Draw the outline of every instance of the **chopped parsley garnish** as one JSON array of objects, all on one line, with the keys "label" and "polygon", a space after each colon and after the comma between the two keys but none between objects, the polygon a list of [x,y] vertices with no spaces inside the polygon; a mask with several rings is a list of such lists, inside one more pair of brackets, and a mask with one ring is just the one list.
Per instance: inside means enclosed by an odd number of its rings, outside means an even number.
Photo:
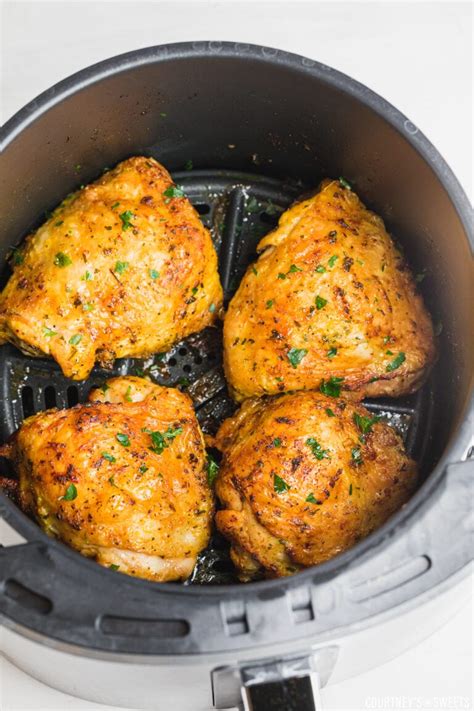
[{"label": "chopped parsley garnish", "polygon": [[386,350],[386,354],[389,355],[394,355],[392,351],[390,350]]},{"label": "chopped parsley garnish", "polygon": [[87,304],[83,304],[83,310],[87,312],[92,311],[94,307],[93,304],[89,303],[85,303]]},{"label": "chopped parsley garnish", "polygon": [[127,389],[124,396],[125,401],[130,402],[132,402],[131,391],[131,387],[130,384],[127,388]]},{"label": "chopped parsley garnish", "polygon": [[216,309],[216,305],[213,303],[211,303],[209,307],[209,311],[210,313],[214,313]]},{"label": "chopped parsley garnish", "polygon": [[320,390],[324,395],[337,398],[340,394],[341,389],[341,385],[344,380],[344,377],[337,377],[331,376],[327,381],[323,379],[320,386]]},{"label": "chopped parsley garnish", "polygon": [[322,265],[318,265],[315,269],[316,272],[320,273],[324,273],[326,272],[326,268]]},{"label": "chopped parsley garnish", "polygon": [[55,225],[57,227],[61,226],[64,222],[63,220],[60,220],[56,222]]},{"label": "chopped parsley garnish", "polygon": [[217,476],[219,471],[219,466],[215,460],[208,454],[206,465],[206,472],[208,485],[212,487]]},{"label": "chopped parsley garnish", "polygon": [[286,274],[281,272],[278,275],[278,279],[286,279]]},{"label": "chopped parsley garnish", "polygon": [[176,428],[168,427],[167,431],[163,433],[156,431],[152,431],[146,428],[145,427],[142,431],[150,435],[152,442],[151,450],[157,454],[162,454],[165,448],[169,448],[169,443],[177,437],[183,431],[181,427]]},{"label": "chopped parsley garnish", "polygon": [[399,368],[406,359],[405,353],[403,352],[399,352],[397,356],[386,366],[386,372],[391,372]]},{"label": "chopped parsley garnish", "polygon": [[124,261],[117,261],[115,265],[114,271],[118,273],[118,274],[122,274],[129,267],[129,263]]},{"label": "chopped parsley garnish", "polygon": [[108,461],[112,463],[114,463],[116,462],[116,458],[111,454],[107,452],[102,452],[102,454],[101,456]]},{"label": "chopped parsley garnish", "polygon": [[325,410],[326,414],[330,417],[334,417],[336,416],[332,409],[330,408],[326,408]]},{"label": "chopped parsley garnish", "polygon": [[337,348],[335,347],[333,347],[327,351],[327,357],[331,359],[335,357],[337,354]]},{"label": "chopped parsley garnish", "polygon": [[292,264],[289,269],[287,273],[292,273],[304,271],[296,265],[294,264]]},{"label": "chopped parsley garnish", "polygon": [[129,447],[130,445],[130,440],[127,434],[118,433],[116,436],[117,441],[125,447]]},{"label": "chopped parsley garnish", "polygon": [[306,440],[306,443],[310,448],[312,452],[316,459],[321,460],[325,458],[329,458],[328,450],[324,450],[316,439],[311,437]]},{"label": "chopped parsley garnish", "polygon": [[185,164],[184,166],[185,170],[190,171],[193,169],[193,161],[189,159],[188,159]]},{"label": "chopped parsley garnish", "polygon": [[348,190],[352,190],[352,188],[349,182],[343,177],[339,177],[339,182],[341,186]]},{"label": "chopped parsley garnish", "polygon": [[173,198],[181,198],[185,195],[184,191],[180,188],[176,186],[169,186],[163,193],[164,197],[166,198],[165,201],[167,203]]},{"label": "chopped parsley garnish", "polygon": [[281,438],[275,438],[272,443],[273,445],[273,447],[281,447]]},{"label": "chopped parsley garnish", "polygon": [[139,468],[140,473],[145,473],[148,469],[148,468],[145,464],[141,464]]},{"label": "chopped parsley garnish", "polygon": [[109,388],[109,385],[106,383],[104,383],[104,384],[100,386],[100,388],[104,394],[106,393]]},{"label": "chopped parsley garnish", "polygon": [[131,210],[126,210],[128,211],[125,211],[119,215],[120,219],[122,222],[122,230],[125,231],[131,228],[133,228],[133,225],[131,221],[134,216],[134,215]]},{"label": "chopped parsley garnish", "polygon": [[255,196],[252,196],[248,201],[246,207],[247,211],[251,213],[255,213],[260,211],[260,206]]},{"label": "chopped parsley garnish", "polygon": [[58,334],[57,333],[57,332],[50,328],[45,326],[44,328],[43,326],[43,332],[45,337],[52,337]]},{"label": "chopped parsley garnish", "polygon": [[149,273],[150,273],[150,277],[154,280],[160,277],[160,272],[153,269],[151,269]]},{"label": "chopped parsley garnish", "polygon": [[274,301],[272,300],[268,300],[266,303],[266,309],[269,309],[273,307]]},{"label": "chopped parsley garnish", "polygon": [[314,504],[318,504],[321,502],[318,502],[313,493],[310,493],[306,498],[306,502]]},{"label": "chopped parsley garnish", "polygon": [[425,279],[426,275],[426,269],[423,269],[421,272],[416,275],[415,279],[416,283],[420,283]]},{"label": "chopped parsley garnish", "polygon": [[292,348],[287,352],[287,357],[290,362],[292,367],[296,369],[308,352],[307,349],[302,349]]},{"label": "chopped parsley garnish", "polygon": [[333,267],[335,263],[338,259],[339,258],[338,255],[333,255],[328,261],[328,265],[331,269]]},{"label": "chopped parsley garnish", "polygon": [[359,447],[353,447],[351,451],[351,456],[353,463],[357,466],[361,465],[363,462],[361,451]]},{"label": "chopped parsley garnish", "polygon": [[57,252],[54,258],[54,264],[55,266],[64,267],[68,266],[72,264],[72,261],[70,257],[66,254],[62,252]]},{"label": "chopped parsley garnish", "polygon": [[254,265],[252,265],[251,268],[252,272],[254,275],[258,275],[258,272]]},{"label": "chopped parsley garnish", "polygon": [[349,496],[352,496],[353,487],[352,482],[349,487]]},{"label": "chopped parsley garnish", "polygon": [[318,295],[315,299],[316,308],[319,310],[321,310],[327,304],[327,300],[322,297]]},{"label": "chopped parsley garnish", "polygon": [[118,201],[114,203],[111,207],[111,209],[115,209],[120,205],[120,201],[119,203]]},{"label": "chopped parsley garnish", "polygon": [[363,435],[369,434],[372,430],[373,425],[380,421],[380,416],[376,416],[370,417],[362,416],[355,412],[353,416],[353,420],[357,427]]},{"label": "chopped parsley garnish", "polygon": [[58,498],[61,500],[70,501],[74,500],[77,496],[77,491],[76,486],[72,483],[67,487],[64,495]]},{"label": "chopped parsley garnish", "polygon": [[91,272],[87,271],[86,271],[84,275],[81,278],[81,280],[86,281],[91,281],[93,280],[93,276]]},{"label": "chopped parsley garnish", "polygon": [[82,339],[82,335],[80,334],[74,334],[69,340],[69,344],[75,346],[79,344],[79,343]]},{"label": "chopped parsley garnish", "polygon": [[277,493],[284,493],[284,492],[289,490],[291,488],[290,487],[281,477],[276,474],[274,474],[273,482],[274,490]]},{"label": "chopped parsley garnish", "polygon": [[120,565],[115,564],[111,564],[108,566],[110,570],[116,571],[119,570],[120,566]]},{"label": "chopped parsley garnish", "polygon": [[17,248],[15,248],[12,253],[12,260],[14,265],[17,266],[23,263],[24,261],[24,256],[21,251]]}]

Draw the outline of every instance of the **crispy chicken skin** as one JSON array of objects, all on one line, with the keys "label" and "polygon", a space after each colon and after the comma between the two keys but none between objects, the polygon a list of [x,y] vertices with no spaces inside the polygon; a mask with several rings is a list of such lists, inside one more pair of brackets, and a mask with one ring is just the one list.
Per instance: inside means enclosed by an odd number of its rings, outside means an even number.
[{"label": "crispy chicken skin", "polygon": [[278,397],[247,400],[233,417],[224,421],[216,437],[216,445],[224,454],[216,484],[216,493],[224,508],[216,513],[217,528],[232,542],[231,556],[243,581],[259,576],[275,577],[288,575],[302,568],[320,563],[347,549],[378,527],[407,500],[415,485],[416,465],[406,454],[400,437],[389,425],[372,419],[372,415],[361,405],[327,397],[317,392],[301,392]]},{"label": "crispy chicken skin", "polygon": [[415,391],[422,383],[435,354],[432,324],[410,272],[386,231],[381,219],[365,208],[355,193],[335,181],[325,181],[315,196],[296,204],[281,216],[278,227],[259,242],[258,251],[261,255],[256,263],[249,268],[229,306],[224,323],[224,362],[231,393],[239,402],[247,397],[290,391],[315,389],[330,378],[344,378],[342,387],[357,399],[366,396],[398,396]]},{"label": "crispy chicken skin", "polygon": [[65,410],[52,409],[26,419],[10,444],[2,449],[13,461],[19,477],[19,497],[21,508],[34,515],[46,533],[59,538],[86,556],[96,558],[97,562],[128,574],[156,581],[183,580],[192,572],[198,554],[209,542],[214,499],[206,479],[204,441],[189,398],[178,390],[159,386],[138,377],[118,377],[108,381],[105,393],[100,389],[93,390],[89,397],[90,402]]},{"label": "crispy chicken skin", "polygon": [[222,301],[222,292],[217,271],[217,259],[210,235],[190,203],[174,185],[168,171],[152,158],[136,157],[124,161],[97,181],[66,198],[50,217],[13,256],[13,273],[0,297],[0,344],[10,341],[27,353],[36,356],[50,355],[58,362],[66,376],[78,380],[86,378],[96,361],[106,366],[119,357],[144,357],[170,348],[176,341],[213,323]]}]

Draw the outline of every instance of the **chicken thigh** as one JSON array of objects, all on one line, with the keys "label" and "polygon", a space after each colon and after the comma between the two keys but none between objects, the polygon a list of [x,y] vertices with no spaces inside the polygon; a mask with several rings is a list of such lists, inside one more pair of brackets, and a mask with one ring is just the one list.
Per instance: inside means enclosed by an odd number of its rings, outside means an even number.
[{"label": "chicken thigh", "polygon": [[327,560],[350,547],[383,523],[407,500],[415,486],[416,465],[405,453],[401,438],[391,427],[375,418],[361,405],[327,397],[317,392],[301,392],[268,399],[248,399],[234,416],[224,422],[217,434],[216,445],[224,455],[216,483],[216,493],[224,508],[216,513],[216,526],[232,542],[231,556],[243,581],[263,575],[270,577],[284,576]]},{"label": "chicken thigh", "polygon": [[144,357],[167,349],[187,335],[200,330],[214,321],[222,302],[222,293],[217,270],[217,259],[210,235],[181,189],[174,185],[168,172],[152,158],[136,157],[124,161],[97,181],[66,198],[47,221],[13,254],[13,273],[0,297],[0,344],[10,341],[26,353],[35,356],[50,355],[58,362],[66,376],[77,380],[87,378],[96,360],[106,367],[119,357]]},{"label": "chicken thigh", "polygon": [[178,390],[159,386],[138,377],[119,377],[110,380],[101,388],[91,392],[88,404],[81,404],[67,410],[47,410],[25,420],[11,443],[3,447],[2,454],[11,458],[19,477],[19,501],[23,510],[33,514],[46,533],[59,538],[86,556],[95,558],[98,563],[131,575],[158,581],[183,580],[192,572],[198,554],[209,542],[213,509],[213,497],[206,478],[206,456],[203,438],[189,398]]},{"label": "chicken thigh", "polygon": [[397,396],[413,392],[421,385],[434,358],[434,344],[432,323],[401,254],[395,247],[380,218],[365,208],[353,191],[336,181],[326,181],[315,196],[296,204],[283,214],[276,229],[261,240],[257,249],[262,255],[247,271],[229,306],[224,323],[224,357],[226,374],[232,395],[239,401],[251,396],[320,388],[324,392],[335,386],[354,393],[353,397],[392,395]]}]

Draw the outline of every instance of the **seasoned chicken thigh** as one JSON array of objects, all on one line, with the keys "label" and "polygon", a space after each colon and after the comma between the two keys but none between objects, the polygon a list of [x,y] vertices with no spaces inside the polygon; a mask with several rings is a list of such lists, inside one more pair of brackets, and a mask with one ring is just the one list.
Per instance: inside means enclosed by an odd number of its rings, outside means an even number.
[{"label": "seasoned chicken thigh", "polygon": [[302,392],[269,399],[248,399],[234,416],[223,423],[216,437],[216,445],[224,454],[216,484],[216,493],[224,508],[216,513],[217,528],[232,542],[231,556],[243,581],[264,574],[269,577],[284,576],[327,560],[350,547],[383,523],[407,500],[415,485],[416,465],[406,454],[400,436],[389,426],[377,420],[363,406],[324,396],[317,392]]},{"label": "seasoned chicken thigh", "polygon": [[162,387],[137,377],[119,377],[110,380],[101,388],[90,392],[90,402],[65,410],[52,409],[25,420],[11,444],[3,448],[2,454],[11,457],[19,477],[19,498],[21,507],[35,516],[39,524],[48,534],[59,538],[86,556],[93,557],[101,564],[128,574],[157,581],[182,580],[189,576],[195,564],[196,556],[208,544],[213,510],[213,498],[206,479],[206,456],[203,438],[189,398],[175,389]]},{"label": "seasoned chicken thigh", "polygon": [[124,161],[97,181],[65,199],[43,226],[27,238],[25,245],[15,252],[13,273],[0,297],[0,343],[12,342],[28,354],[36,356],[50,355],[58,362],[66,376],[75,379],[86,379],[96,361],[107,367],[116,358],[128,356],[143,357],[169,349],[176,341],[213,323],[222,301],[222,292],[217,271],[217,259],[210,235],[182,191],[174,185],[168,172],[152,158],[136,157]]},{"label": "seasoned chicken thigh", "polygon": [[289,391],[331,388],[334,384],[354,393],[354,397],[391,395],[396,396],[412,392],[420,386],[434,357],[434,343],[431,319],[416,291],[413,278],[385,229],[382,220],[364,207],[354,192],[335,181],[326,181],[318,194],[293,206],[281,217],[277,228],[260,241],[258,249],[262,256],[249,268],[229,306],[224,322],[224,353],[226,374],[232,394],[239,401],[248,397]]}]

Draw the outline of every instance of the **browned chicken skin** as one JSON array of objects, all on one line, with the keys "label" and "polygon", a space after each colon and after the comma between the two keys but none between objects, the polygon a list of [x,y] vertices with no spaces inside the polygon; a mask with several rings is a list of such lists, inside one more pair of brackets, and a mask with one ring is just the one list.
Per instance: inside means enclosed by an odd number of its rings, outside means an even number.
[{"label": "browned chicken skin", "polygon": [[86,379],[96,361],[108,366],[116,358],[128,356],[143,357],[169,349],[176,341],[213,323],[222,301],[222,292],[217,271],[217,257],[208,231],[181,190],[175,187],[168,172],[153,158],[137,157],[124,161],[97,181],[67,198],[13,256],[14,272],[0,297],[0,344],[10,341],[32,356],[50,355],[58,362],[66,376],[75,379]]},{"label": "browned chicken skin", "polygon": [[157,581],[183,580],[192,572],[198,554],[209,542],[214,499],[206,479],[204,441],[189,398],[178,390],[159,386],[138,377],[119,377],[109,380],[103,388],[90,392],[90,403],[63,410],[48,410],[25,420],[8,449],[20,479],[19,496],[21,508],[34,515],[43,529],[50,535],[58,537],[86,556],[95,558],[101,564],[128,574]]},{"label": "browned chicken skin", "polygon": [[302,392],[275,398],[247,400],[233,417],[223,423],[216,437],[216,445],[224,454],[216,484],[216,493],[224,508],[216,513],[217,528],[232,542],[231,556],[243,581],[265,573],[269,577],[289,575],[302,568],[323,562],[352,546],[379,526],[407,500],[415,485],[416,465],[406,454],[400,437],[390,426],[375,419],[363,406],[324,396],[317,392]]},{"label": "browned chicken skin", "polygon": [[332,378],[342,378],[342,388],[354,397],[391,395],[397,396],[412,392],[420,386],[435,356],[432,323],[408,269],[385,229],[382,220],[364,207],[356,195],[336,181],[326,181],[316,196],[296,204],[283,214],[276,229],[261,240],[257,249],[262,255],[247,271],[229,306],[224,322],[224,354],[226,375],[233,396],[240,401],[248,397],[290,391],[315,389]]}]

